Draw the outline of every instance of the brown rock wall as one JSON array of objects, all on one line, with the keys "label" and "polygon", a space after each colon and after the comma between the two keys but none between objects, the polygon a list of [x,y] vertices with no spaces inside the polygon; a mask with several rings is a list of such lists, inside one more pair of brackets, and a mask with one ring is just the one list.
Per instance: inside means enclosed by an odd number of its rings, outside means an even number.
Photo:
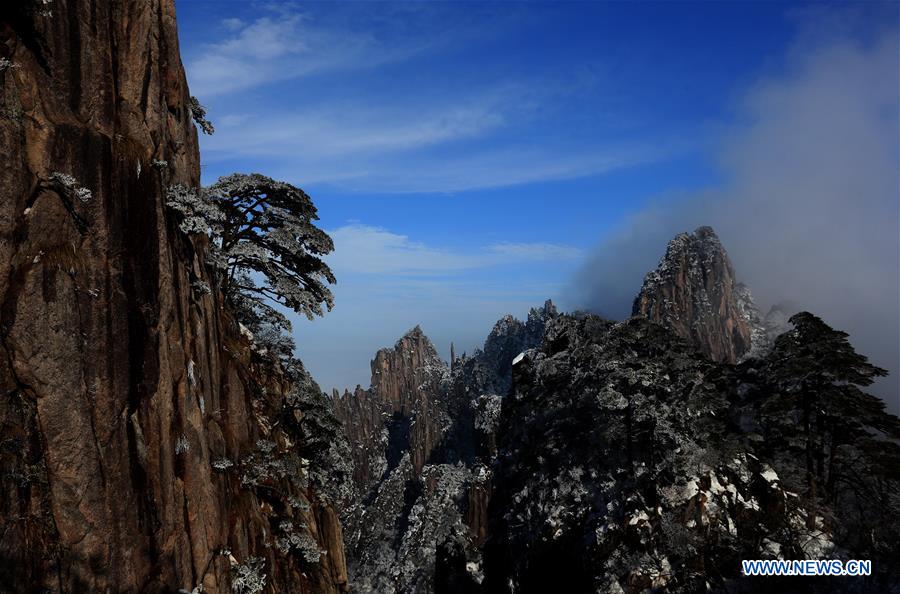
[{"label": "brown rock wall", "polygon": [[740,304],[733,267],[727,254],[713,230],[708,227],[700,227],[693,234],[681,233],[670,242],[658,268],[647,275],[641,290],[634,303],[633,314],[643,316],[670,328],[716,360],[734,363],[750,350],[752,328]]},{"label": "brown rock wall", "polygon": [[[250,347],[222,309],[218,296],[193,291],[191,282],[208,279],[203,264],[204,244],[190,242],[165,215],[164,196],[167,183],[199,184],[198,140],[186,106],[188,91],[179,54],[173,0],[54,1],[51,18],[32,13],[29,2],[4,3],[0,11],[0,54],[17,66],[0,73],[0,192],[0,512],[0,591],[71,592],[170,592],[203,584],[206,592],[230,592],[230,562],[224,548],[240,563],[255,555],[266,558],[267,592],[341,592],[347,584],[340,529],[334,511],[308,490],[293,495],[312,504],[309,511],[287,512],[241,484],[236,472],[216,472],[210,464],[223,456],[238,462],[252,452],[257,439],[270,438],[289,448],[265,417],[277,413],[289,384],[251,359]],[[286,513],[307,524],[326,554],[318,565],[308,566],[272,548],[273,526]],[[71,176],[92,193],[85,202],[51,179],[55,171]]]}]

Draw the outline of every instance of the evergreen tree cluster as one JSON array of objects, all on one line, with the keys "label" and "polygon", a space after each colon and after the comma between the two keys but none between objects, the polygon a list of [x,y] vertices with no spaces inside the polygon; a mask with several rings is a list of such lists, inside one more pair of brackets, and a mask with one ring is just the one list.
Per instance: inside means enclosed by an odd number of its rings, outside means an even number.
[{"label": "evergreen tree cluster", "polygon": [[560,316],[549,324],[541,347],[526,352],[513,366],[513,391],[504,398],[498,432],[499,451],[489,516],[491,537],[485,547],[485,592],[526,593],[560,589],[573,592],[662,590],[675,592],[742,591],[760,586],[740,576],[740,559],[872,559],[875,575],[865,579],[769,578],[766,584],[785,590],[887,592],[900,578],[900,420],[886,412],[883,402],[863,390],[885,372],[854,351],[847,336],[806,311],[791,317],[792,329],[778,337],[769,354],[734,365],[711,361],[665,328],[638,317],[617,324],[592,316]]}]

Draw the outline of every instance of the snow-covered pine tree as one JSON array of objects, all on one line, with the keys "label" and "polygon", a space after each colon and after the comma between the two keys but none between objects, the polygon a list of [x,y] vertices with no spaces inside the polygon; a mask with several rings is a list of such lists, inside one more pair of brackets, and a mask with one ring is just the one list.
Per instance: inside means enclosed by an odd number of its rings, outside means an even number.
[{"label": "snow-covered pine tree", "polygon": [[846,333],[833,329],[817,316],[807,312],[801,312],[789,318],[794,328],[778,337],[772,351],[766,359],[766,371],[774,394],[763,410],[772,414],[771,419],[797,419],[800,423],[789,422],[789,426],[781,429],[789,434],[799,431],[805,455],[807,494],[812,503],[824,495],[821,491],[825,485],[833,486],[833,480],[827,480],[825,476],[834,470],[834,452],[844,443],[866,435],[868,426],[883,430],[889,429],[880,425],[891,418],[883,413],[884,403],[859,389],[871,385],[875,378],[886,375],[886,371],[871,364],[864,355],[855,352]]},{"label": "snow-covered pine tree", "polygon": [[900,419],[886,412],[884,401],[862,390],[888,372],[868,362],[867,357],[855,351],[846,333],[832,328],[820,318],[808,312],[800,312],[789,319],[794,328],[778,337],[771,352],[763,359],[757,372],[760,398],[755,402],[769,458],[776,460],[776,467],[796,466],[797,488],[804,489],[808,523],[815,528],[816,517],[839,518],[842,544],[876,561],[897,558],[900,539],[900,434]]},{"label": "snow-covered pine tree", "polygon": [[224,272],[221,286],[227,297],[237,302],[243,297],[264,305],[267,298],[311,319],[333,306],[333,296],[326,284],[336,282],[333,273],[321,257],[334,249],[332,238],[313,224],[318,218],[316,209],[308,195],[298,187],[258,174],[233,174],[219,179],[215,184],[203,190],[203,198],[218,207],[224,214],[224,219],[213,227],[214,241],[218,247]]},{"label": "snow-covered pine tree", "polygon": [[279,304],[311,319],[333,308],[333,297],[328,285],[336,282],[332,272],[321,257],[334,250],[331,238],[314,224],[318,218],[316,209],[308,195],[298,187],[258,174],[235,174],[221,178],[213,185],[198,191],[176,186],[170,187],[167,205],[182,216],[181,229],[187,233],[208,233],[213,247],[211,261],[219,273],[219,285],[237,318],[254,333],[272,334],[271,330],[290,330],[289,320],[272,305]]}]

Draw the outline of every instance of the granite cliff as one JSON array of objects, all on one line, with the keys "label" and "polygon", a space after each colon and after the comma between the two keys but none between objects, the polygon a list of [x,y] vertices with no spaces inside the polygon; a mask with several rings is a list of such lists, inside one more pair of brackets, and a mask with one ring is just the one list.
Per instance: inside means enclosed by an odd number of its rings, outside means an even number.
[{"label": "granite cliff", "polygon": [[790,329],[784,306],[773,306],[766,316],[762,316],[748,287],[737,281],[729,256],[712,228],[703,226],[690,233],[681,233],[671,240],[657,268],[647,274],[633,305],[633,315],[642,316],[668,327],[715,360],[734,363],[750,357],[760,357],[770,349],[776,336]]},{"label": "granite cliff", "polygon": [[445,364],[419,326],[407,332],[392,348],[379,350],[372,362],[372,387],[333,395],[333,405],[351,447],[354,464],[355,501],[344,512],[348,562],[354,592],[463,592],[478,585],[481,545],[487,537],[487,510],[491,489],[491,466],[496,449],[495,427],[503,394],[510,388],[512,361],[523,350],[539,345],[545,324],[557,315],[555,307],[548,301],[543,308],[533,309],[524,323],[508,315],[496,323],[481,349],[469,356],[463,355]]},{"label": "granite cliff", "polygon": [[0,592],[342,592],[347,582],[338,512],[315,479],[305,430],[318,389],[301,366],[289,371],[257,351],[210,289],[204,239],[183,236],[166,212],[164,198],[167,184],[199,185],[199,154],[189,92],[180,58],[173,0],[52,2],[4,2],[0,14],[0,146],[5,161],[0,174],[0,402]]},{"label": "granite cliff", "polygon": [[753,328],[741,305],[745,303],[747,308],[754,307],[748,291],[743,291],[739,288],[731,262],[714,231],[709,227],[700,227],[693,234],[681,233],[670,241],[657,269],[648,273],[634,303],[633,315],[641,315],[654,322],[668,326],[716,360],[734,362],[751,349]]}]

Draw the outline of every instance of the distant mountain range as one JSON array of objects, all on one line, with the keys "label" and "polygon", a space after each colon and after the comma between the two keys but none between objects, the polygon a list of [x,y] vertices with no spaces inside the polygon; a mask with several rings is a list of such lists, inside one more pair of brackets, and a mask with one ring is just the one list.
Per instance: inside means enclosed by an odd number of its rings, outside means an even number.
[{"label": "distant mountain range", "polygon": [[[461,592],[536,592],[749,591],[759,584],[739,575],[741,558],[881,556],[881,573],[858,591],[876,591],[897,579],[890,534],[898,534],[895,498],[875,549],[847,536],[862,527],[835,486],[828,505],[803,506],[810,496],[803,474],[803,458],[794,448],[802,436],[775,435],[772,407],[779,399],[769,358],[780,335],[794,329],[782,307],[761,316],[747,287],[739,283],[725,249],[711,227],[680,234],[669,243],[657,269],[646,275],[629,320],[613,322],[588,314],[560,315],[551,302],[532,310],[524,323],[508,316],[497,322],[480,351],[444,362],[418,326],[372,360],[372,388],[332,395],[333,406],[353,451],[355,498],[342,516],[352,591],[380,593]],[[897,461],[898,420],[881,411],[875,416],[890,430],[881,443]],[[802,586],[835,592],[860,586],[822,581]],[[838,448],[822,453],[837,474]],[[790,589],[798,584],[771,578],[767,583]],[[793,443],[782,451],[773,443]]]}]

